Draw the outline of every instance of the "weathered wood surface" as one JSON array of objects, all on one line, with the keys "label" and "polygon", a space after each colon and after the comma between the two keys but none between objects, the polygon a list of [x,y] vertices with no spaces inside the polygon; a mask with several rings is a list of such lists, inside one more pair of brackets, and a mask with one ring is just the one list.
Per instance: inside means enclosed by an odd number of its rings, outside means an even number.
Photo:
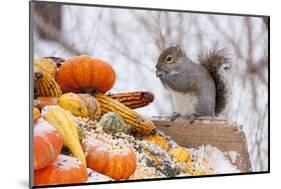
[{"label": "weathered wood surface", "polygon": [[222,119],[208,117],[200,118],[190,125],[189,121],[183,120],[170,121],[169,117],[153,117],[152,120],[156,125],[158,129],[165,133],[181,146],[190,147],[196,147],[209,144],[218,148],[224,152],[234,151],[238,153],[238,157],[236,157],[236,161],[233,163],[243,172],[247,172],[251,171],[251,168],[245,135],[241,129],[242,126],[236,123],[227,121]]}]

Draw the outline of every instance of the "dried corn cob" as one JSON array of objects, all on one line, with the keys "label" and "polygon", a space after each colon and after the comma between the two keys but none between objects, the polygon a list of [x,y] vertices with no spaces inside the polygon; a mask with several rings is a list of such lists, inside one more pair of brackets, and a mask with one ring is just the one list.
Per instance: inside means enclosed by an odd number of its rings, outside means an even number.
[{"label": "dried corn cob", "polygon": [[152,122],[126,106],[104,94],[99,93],[95,93],[94,96],[99,102],[101,106],[102,114],[104,114],[108,112],[114,112],[118,114],[123,118],[126,123],[131,125],[134,130],[142,134],[150,134],[154,133],[155,129],[155,125]]},{"label": "dried corn cob", "polygon": [[112,94],[108,94],[110,97],[117,100],[121,103],[132,109],[134,109],[146,106],[147,105],[152,102],[153,102],[154,98],[154,96],[152,93],[148,92],[140,91],[135,92],[120,93]]},{"label": "dried corn cob", "polygon": [[45,96],[60,97],[62,94],[62,92],[59,85],[57,83],[52,75],[46,72],[42,71],[35,71],[34,76],[34,85],[36,92],[37,95],[41,96]]}]

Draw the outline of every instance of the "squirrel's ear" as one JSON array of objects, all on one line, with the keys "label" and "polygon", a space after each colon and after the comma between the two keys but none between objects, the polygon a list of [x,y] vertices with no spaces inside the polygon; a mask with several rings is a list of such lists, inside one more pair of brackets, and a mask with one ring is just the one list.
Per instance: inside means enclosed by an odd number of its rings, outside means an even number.
[{"label": "squirrel's ear", "polygon": [[178,44],[175,46],[179,52],[180,51],[182,50],[181,45]]},{"label": "squirrel's ear", "polygon": [[181,47],[178,43],[171,43],[170,47],[182,48]]}]

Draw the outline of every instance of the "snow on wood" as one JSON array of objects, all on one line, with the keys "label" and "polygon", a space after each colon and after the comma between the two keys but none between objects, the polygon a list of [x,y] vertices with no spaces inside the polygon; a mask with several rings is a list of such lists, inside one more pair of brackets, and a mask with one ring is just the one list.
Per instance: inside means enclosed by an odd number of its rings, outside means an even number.
[{"label": "snow on wood", "polygon": [[211,145],[216,147],[227,154],[230,152],[231,155],[227,155],[232,162],[234,153],[236,154],[233,164],[237,166],[242,172],[247,172],[251,171],[251,168],[245,135],[241,129],[241,125],[218,118],[202,117],[198,119],[192,124],[187,120],[182,120],[170,121],[169,117],[153,117],[152,120],[156,125],[158,129],[162,131],[168,135],[180,145],[190,148],[196,148],[203,145]]}]

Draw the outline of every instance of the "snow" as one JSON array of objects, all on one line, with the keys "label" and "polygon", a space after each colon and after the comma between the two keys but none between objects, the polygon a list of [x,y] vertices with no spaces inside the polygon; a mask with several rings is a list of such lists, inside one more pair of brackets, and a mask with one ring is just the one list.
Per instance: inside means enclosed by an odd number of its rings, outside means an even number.
[{"label": "snow", "polygon": [[232,173],[239,173],[240,171],[236,166],[232,164],[222,151],[218,149],[218,148],[211,145],[203,145],[199,147],[195,149],[195,148],[189,149],[191,150],[191,154],[193,157],[193,158],[197,159],[199,165],[201,163],[199,162],[205,159],[213,166],[215,173],[215,174]]},{"label": "snow", "polygon": [[113,181],[113,179],[107,176],[97,172],[89,168],[87,168],[88,174],[89,175],[87,183],[88,182],[98,182],[109,181]]},{"label": "snow", "polygon": [[59,166],[60,168],[65,169],[80,168],[82,164],[80,160],[76,158],[61,154],[60,154],[55,162],[55,164]]},{"label": "snow", "polygon": [[54,133],[54,132],[56,129],[46,121],[42,118],[39,118],[35,124],[34,129],[34,136],[42,135],[48,133]]},{"label": "snow", "polygon": [[131,153],[129,146],[127,146],[123,139],[116,139],[112,140],[111,135],[104,133],[98,135],[96,134],[94,134],[83,141],[83,143],[85,147],[85,151],[91,151],[92,148],[95,148],[95,154],[99,152],[101,153],[105,152],[108,153],[109,156],[114,156],[117,154],[121,156],[125,156]]},{"label": "snow", "polygon": [[228,158],[230,158],[232,163],[234,163],[235,162],[237,157],[241,155],[235,151],[228,151],[230,152],[225,152],[226,155],[230,157]]},{"label": "snow", "polygon": [[58,108],[56,107],[60,107],[57,105],[47,105],[49,106],[45,106],[41,111],[41,115],[42,117],[49,111],[47,110]]}]

